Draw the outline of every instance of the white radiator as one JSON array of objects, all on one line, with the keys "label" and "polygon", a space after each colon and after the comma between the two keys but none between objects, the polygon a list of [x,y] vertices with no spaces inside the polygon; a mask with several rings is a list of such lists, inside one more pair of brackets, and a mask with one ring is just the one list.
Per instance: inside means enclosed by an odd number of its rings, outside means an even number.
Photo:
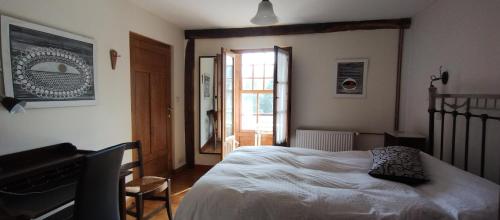
[{"label": "white radiator", "polygon": [[306,148],[327,151],[335,152],[342,151],[351,151],[353,148],[354,137],[357,132],[343,131],[315,130],[308,130],[296,129],[296,142],[295,147]]}]

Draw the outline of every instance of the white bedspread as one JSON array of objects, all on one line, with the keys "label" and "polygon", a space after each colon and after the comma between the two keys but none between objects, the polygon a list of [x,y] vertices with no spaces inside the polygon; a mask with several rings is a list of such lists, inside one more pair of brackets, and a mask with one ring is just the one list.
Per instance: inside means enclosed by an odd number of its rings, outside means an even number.
[{"label": "white bedspread", "polygon": [[371,154],[367,151],[339,152],[335,153],[297,148],[267,147],[245,147],[240,148],[214,167],[196,183],[186,195],[177,210],[175,220],[238,220],[253,219],[257,220],[274,219],[290,220],[295,219],[305,220],[336,219],[414,219],[418,220],[429,219],[497,219],[499,185],[460,170],[442,162],[426,154],[422,154],[422,160],[432,182],[416,187],[371,177],[367,173],[371,163]]}]

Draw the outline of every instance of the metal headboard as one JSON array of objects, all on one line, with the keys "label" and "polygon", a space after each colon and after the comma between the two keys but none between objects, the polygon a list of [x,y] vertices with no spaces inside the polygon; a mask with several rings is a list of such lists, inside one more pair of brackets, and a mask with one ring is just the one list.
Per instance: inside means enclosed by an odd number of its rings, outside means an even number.
[{"label": "metal headboard", "polygon": [[[440,114],[441,118],[440,144],[439,155],[440,160],[443,160],[445,117],[447,115],[452,115],[451,165],[455,165],[455,156],[457,121],[457,117],[465,117],[465,138],[464,161],[464,169],[468,172],[468,166],[470,123],[471,118],[477,118],[481,119],[482,126],[481,135],[481,162],[480,174],[482,178],[484,176],[486,140],[486,134],[487,122],[491,120],[500,122],[500,117],[491,116],[487,114],[475,114],[471,112],[473,110],[500,111],[500,95],[482,94],[443,94],[437,93],[437,88],[431,85],[429,92],[429,138],[426,152],[430,154],[434,153],[435,117],[436,113]],[[440,107],[436,106],[438,99],[440,102]]]}]

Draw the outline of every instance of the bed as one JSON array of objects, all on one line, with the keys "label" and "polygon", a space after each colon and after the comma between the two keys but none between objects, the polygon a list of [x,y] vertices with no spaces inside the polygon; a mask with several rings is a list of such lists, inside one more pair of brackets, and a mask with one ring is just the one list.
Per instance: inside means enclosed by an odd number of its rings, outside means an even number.
[{"label": "bed", "polygon": [[[393,181],[375,178],[367,174],[372,164],[372,154],[368,151],[329,152],[308,149],[270,146],[266,147],[243,147],[236,150],[197,181],[186,195],[177,210],[175,220],[215,219],[219,220],[240,219],[288,219],[404,219],[498,219],[500,186],[488,180],[467,172],[467,153],[465,157],[465,171],[453,166],[455,158],[455,141],[453,141],[451,160],[450,164],[439,159],[444,159],[443,142],[438,142],[438,156],[420,152],[420,158],[430,181],[424,184],[413,186]],[[429,112],[431,116],[429,126],[430,140],[428,152],[434,152],[434,114],[450,114],[455,118],[461,116],[467,118],[479,117],[485,125],[488,120],[500,120],[485,114],[475,114],[471,111],[482,107],[471,104],[475,98],[495,99],[495,109],[500,96],[482,96],[439,94],[431,86]],[[483,125],[482,146],[477,147],[481,156],[481,177],[484,173],[485,137],[485,127]],[[452,134],[455,140],[456,125],[454,121]],[[442,141],[445,126],[440,126]],[[469,122],[465,139],[469,139]],[[440,101],[441,108],[437,109],[436,100]],[[465,104],[459,104],[461,98],[465,99]],[[466,108],[466,112],[460,112],[459,108]],[[451,97],[451,104],[445,101]]]},{"label": "bed", "polygon": [[498,194],[500,187],[494,183],[454,167],[422,152],[421,160],[432,182],[415,187],[400,183],[371,177],[367,173],[371,163],[371,154],[367,151],[329,152],[298,148],[268,147],[242,147],[232,153],[224,160],[213,168],[196,183],[184,198],[176,213],[175,220],[194,219],[215,219],[219,220],[236,219],[382,219],[495,219],[498,211]]}]

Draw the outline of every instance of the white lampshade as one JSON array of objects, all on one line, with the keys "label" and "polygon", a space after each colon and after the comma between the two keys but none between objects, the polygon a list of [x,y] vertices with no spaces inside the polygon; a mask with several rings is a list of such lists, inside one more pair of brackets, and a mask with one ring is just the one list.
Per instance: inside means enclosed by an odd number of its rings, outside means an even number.
[{"label": "white lampshade", "polygon": [[259,3],[258,8],[257,14],[250,20],[253,24],[260,25],[270,25],[275,24],[279,21],[273,10],[273,6],[271,2],[268,1],[270,0],[263,0],[263,1]]}]

